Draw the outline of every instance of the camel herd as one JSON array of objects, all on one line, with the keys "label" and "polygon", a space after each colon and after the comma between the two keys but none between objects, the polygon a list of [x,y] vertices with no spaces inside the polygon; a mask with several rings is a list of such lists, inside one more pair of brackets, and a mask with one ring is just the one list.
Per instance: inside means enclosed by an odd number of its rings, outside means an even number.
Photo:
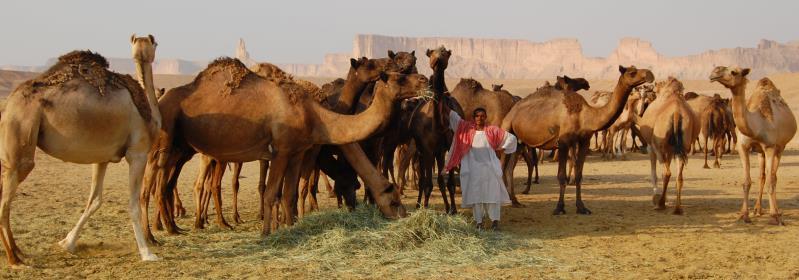
[{"label": "camel herd", "polygon": [[[202,229],[208,221],[208,209],[213,201],[218,226],[232,228],[222,215],[221,180],[227,166],[233,167],[233,222],[242,222],[238,212],[238,175],[244,162],[259,161],[259,215],[264,236],[280,226],[289,226],[304,215],[306,199],[314,210],[319,181],[325,182],[341,205],[352,209],[357,205],[356,190],[363,184],[366,202],[375,205],[386,218],[406,216],[401,200],[410,175],[418,192],[417,207],[427,207],[436,179],[447,214],[457,214],[455,173],[442,171],[452,139],[448,118],[450,110],[467,117],[478,106],[488,110],[487,122],[515,134],[521,145],[516,153],[501,157],[503,177],[514,206],[522,207],[513,189],[513,171],[520,156],[528,165],[527,193],[530,189],[533,169],[538,183],[537,166],[543,150],[553,150],[558,163],[559,200],[552,214],[566,214],[564,196],[567,183],[576,186],[576,213],[590,214],[580,195],[586,155],[591,152],[591,141],[606,157],[624,156],[629,133],[633,148],[645,150],[650,154],[653,201],[657,209],[664,209],[673,158],[678,160],[674,214],[682,214],[681,195],[686,158],[699,143],[707,157],[712,150],[717,168],[725,146],[736,140],[744,171],[744,194],[740,218],[749,223],[749,152],[758,152],[760,164],[760,196],[753,209],[760,215],[763,190],[768,185],[771,223],[782,224],[776,197],[776,176],[783,150],[796,132],[796,120],[774,83],[763,77],[748,100],[744,95],[749,68],[715,67],[709,78],[731,90],[731,100],[685,92],[682,82],[673,77],[657,82],[651,70],[619,66],[619,78],[612,92],[597,91],[587,98],[577,92],[591,88],[583,78],[557,77],[555,85],[547,83],[522,99],[494,84],[489,90],[474,79],[462,79],[450,92],[444,78],[452,51],[442,47],[425,50],[433,73],[429,78],[417,73],[415,52],[388,52],[388,58],[351,58],[348,76],[321,86],[295,78],[268,62],[249,68],[235,58],[217,58],[190,83],[166,91],[155,89],[152,70],[157,44],[153,35],[130,38],[137,79],[110,71],[106,58],[89,51],[74,51],[59,57],[57,63],[39,76],[20,85],[9,97],[0,122],[2,177],[0,197],[0,235],[10,266],[24,266],[10,227],[11,202],[18,186],[33,169],[36,148],[66,162],[94,164],[89,203],[75,226],[59,244],[68,251],[74,251],[83,226],[102,203],[103,180],[108,163],[126,160],[129,165],[129,211],[141,260],[158,260],[147,245],[157,244],[150,226],[175,234],[182,232],[174,218],[186,214],[176,185],[184,164],[196,154],[202,155],[201,168],[194,184],[195,228]],[[662,163],[662,188],[657,185],[657,162]],[[148,212],[151,198],[155,205],[152,217]]]}]

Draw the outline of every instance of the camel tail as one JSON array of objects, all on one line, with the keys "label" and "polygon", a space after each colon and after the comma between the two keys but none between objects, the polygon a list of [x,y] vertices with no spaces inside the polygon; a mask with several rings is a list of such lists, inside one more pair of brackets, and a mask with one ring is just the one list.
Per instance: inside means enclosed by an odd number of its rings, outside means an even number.
[{"label": "camel tail", "polygon": [[672,119],[672,130],[668,138],[668,143],[673,149],[674,154],[679,156],[683,160],[687,160],[687,155],[683,139],[684,134],[683,127],[683,117],[678,112],[674,112]]}]

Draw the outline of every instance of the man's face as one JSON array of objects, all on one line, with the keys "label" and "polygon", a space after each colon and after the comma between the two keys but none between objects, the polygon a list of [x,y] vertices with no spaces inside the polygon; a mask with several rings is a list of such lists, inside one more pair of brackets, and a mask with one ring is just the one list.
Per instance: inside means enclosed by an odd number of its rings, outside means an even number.
[{"label": "man's face", "polygon": [[479,111],[475,113],[474,117],[474,121],[476,125],[481,126],[485,125],[485,122],[487,117],[485,112]]}]

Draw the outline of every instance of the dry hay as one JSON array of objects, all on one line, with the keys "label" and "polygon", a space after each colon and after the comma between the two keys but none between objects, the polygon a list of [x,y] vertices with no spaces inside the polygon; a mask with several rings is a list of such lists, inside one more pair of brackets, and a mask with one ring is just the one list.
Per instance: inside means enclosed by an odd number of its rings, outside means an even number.
[{"label": "dry hay", "polygon": [[196,81],[209,78],[220,71],[225,71],[231,76],[225,83],[226,88],[224,89],[222,93],[227,95],[232,94],[233,90],[234,90],[241,86],[242,81],[246,78],[247,75],[252,73],[241,61],[235,58],[225,57],[220,57],[211,62],[197,77]]},{"label": "dry hay", "polygon": [[310,98],[316,102],[320,103],[325,104],[325,98],[318,89],[308,88],[307,85],[302,85],[295,82],[291,80],[277,80],[275,81],[286,94],[288,94],[290,104],[296,104],[302,100],[308,98]]},{"label": "dry hay", "polygon": [[426,209],[418,210],[406,218],[393,222],[384,219],[378,211],[370,207],[362,207],[352,212],[341,210],[315,213],[300,220],[295,226],[275,232],[262,242],[269,257],[281,260],[287,266],[300,267],[319,279],[344,275],[375,278],[382,273],[386,276],[400,274],[406,277],[428,276],[445,267],[449,270],[464,267],[491,265],[517,267],[531,267],[539,265],[544,259],[521,251],[541,246],[517,241],[502,232],[479,231],[462,216],[458,215],[453,216]]},{"label": "dry hay", "polygon": [[76,50],[63,55],[58,58],[58,62],[36,78],[20,85],[17,90],[21,90],[24,96],[29,97],[50,87],[61,86],[72,80],[80,78],[96,89],[101,96],[105,96],[109,92],[114,90],[123,89],[128,91],[139,113],[145,121],[150,121],[151,117],[151,113],[147,98],[140,84],[129,75],[121,74],[108,70],[109,65],[106,59],[102,56],[96,53],[89,51],[82,51]]}]

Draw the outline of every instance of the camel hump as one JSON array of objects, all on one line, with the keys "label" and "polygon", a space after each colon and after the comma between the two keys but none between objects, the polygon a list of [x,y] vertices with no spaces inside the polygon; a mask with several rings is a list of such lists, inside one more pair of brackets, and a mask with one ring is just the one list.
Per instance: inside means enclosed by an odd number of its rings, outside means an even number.
[{"label": "camel hump", "polygon": [[240,87],[242,82],[248,75],[253,73],[237,58],[221,57],[214,60],[202,71],[197,76],[194,81],[195,82],[211,79],[216,73],[226,73],[229,75],[228,80],[224,83],[226,87],[222,91],[223,94],[231,94],[236,89]]},{"label": "camel hump", "polygon": [[563,91],[563,103],[567,110],[568,114],[578,114],[582,109],[585,102],[584,98],[578,94],[574,92],[570,91]]},{"label": "camel hump", "polygon": [[24,83],[23,95],[27,96],[39,92],[39,89],[59,86],[75,79],[81,79],[92,86],[96,88],[100,95],[105,95],[107,92],[107,87],[112,85],[113,89],[121,88],[118,83],[112,82],[114,72],[107,69],[109,65],[106,59],[102,56],[96,53],[86,50],[76,50],[63,55],[59,57],[57,62],[47,70],[37,77],[28,83]]},{"label": "camel hump", "polygon": [[482,84],[478,81],[472,78],[463,78],[456,86],[456,88],[461,87],[467,88],[475,92],[480,90],[484,88],[483,87]]},{"label": "camel hump", "polygon": [[769,78],[763,78],[758,81],[756,91],[751,97],[750,102],[755,101],[755,104],[759,104],[759,108],[760,114],[770,121],[773,121],[774,117],[773,108],[774,105],[787,107],[787,104],[781,96],[780,90],[776,86]]}]

